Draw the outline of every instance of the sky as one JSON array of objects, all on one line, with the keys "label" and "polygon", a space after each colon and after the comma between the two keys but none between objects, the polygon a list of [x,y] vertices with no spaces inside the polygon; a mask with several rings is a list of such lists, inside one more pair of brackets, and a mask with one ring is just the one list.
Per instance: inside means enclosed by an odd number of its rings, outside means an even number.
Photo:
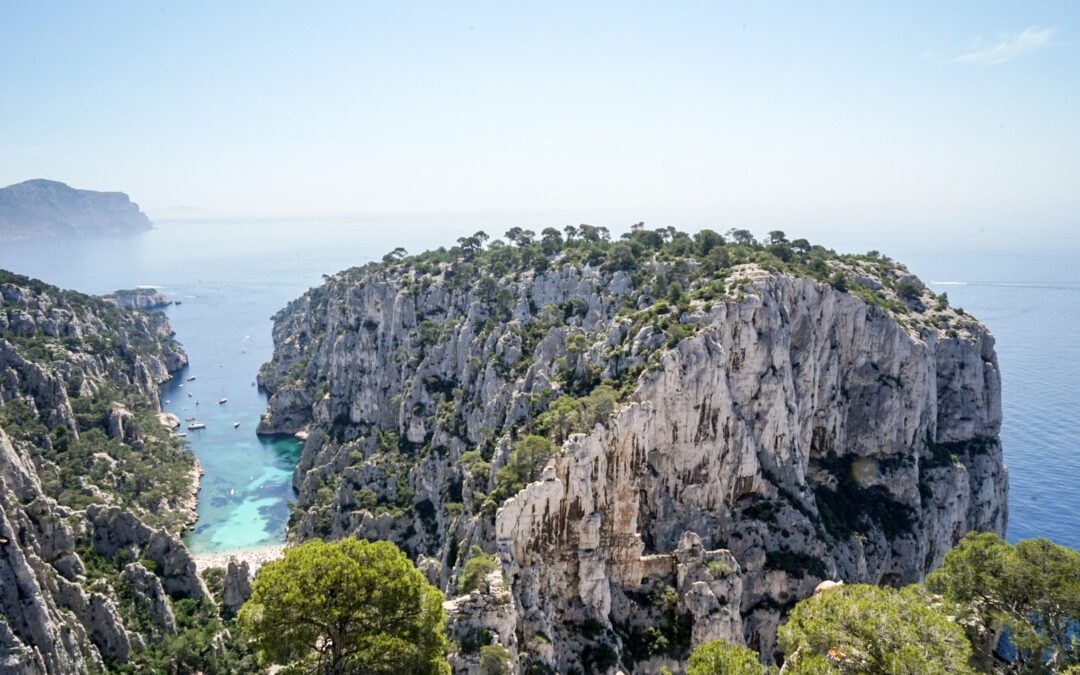
[{"label": "sky", "polygon": [[0,0],[0,186],[42,176],[83,188],[126,191],[156,220],[334,218],[419,219],[432,223],[469,221],[542,226],[584,222],[615,227],[643,220],[650,225],[820,232],[878,232],[883,236],[1080,237],[1080,4],[1073,2],[746,3],[585,3],[69,2]]}]

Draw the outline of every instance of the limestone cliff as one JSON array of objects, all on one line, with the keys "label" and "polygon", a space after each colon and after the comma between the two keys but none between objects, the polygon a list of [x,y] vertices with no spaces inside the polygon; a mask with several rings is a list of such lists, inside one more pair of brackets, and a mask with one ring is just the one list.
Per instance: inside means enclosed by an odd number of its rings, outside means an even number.
[{"label": "limestone cliff", "polygon": [[101,192],[76,189],[57,181],[36,179],[0,188],[0,240],[52,238],[66,236],[131,233],[152,229],[151,221],[126,194],[118,192]]},{"label": "limestone cliff", "polygon": [[124,311],[95,298],[59,289],[0,270],[0,673],[86,673],[128,662],[133,654],[177,630],[170,599],[209,597],[177,532],[191,519],[194,457],[158,422],[157,386],[187,361],[162,316]]},{"label": "limestone cliff", "polygon": [[[727,244],[711,233],[637,232],[614,244],[592,229],[566,241],[547,230],[540,244],[520,235],[514,246],[481,247],[478,235],[453,248],[342,272],[292,303],[275,318],[275,356],[259,379],[272,394],[263,433],[308,432],[295,479],[300,501],[291,524],[292,538],[353,536],[392,539],[412,554],[449,596],[470,590],[447,604],[460,649],[454,662],[461,671],[475,670],[478,645],[495,639],[510,651],[515,668],[610,670],[620,665],[642,673],[680,666],[692,645],[717,636],[752,645],[768,658],[782,613],[826,578],[894,585],[919,580],[970,529],[1005,532],[1007,479],[999,445],[1000,389],[993,339],[982,325],[928,292],[904,267],[879,255],[843,256],[777,235],[767,246],[739,233]],[[458,588],[462,568],[476,545],[496,556],[501,578],[473,590]]]},{"label": "limestone cliff", "polygon": [[101,296],[107,301],[121,308],[136,309],[147,311],[163,308],[173,303],[165,294],[151,287],[138,287],[134,289],[125,289]]}]

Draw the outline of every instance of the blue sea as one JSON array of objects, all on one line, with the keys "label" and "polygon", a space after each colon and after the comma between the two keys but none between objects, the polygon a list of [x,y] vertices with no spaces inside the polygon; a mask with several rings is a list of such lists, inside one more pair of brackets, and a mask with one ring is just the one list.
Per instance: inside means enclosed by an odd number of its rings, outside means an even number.
[{"label": "blue sea", "polygon": [[[217,552],[282,543],[292,495],[291,472],[300,452],[295,441],[262,441],[253,433],[266,400],[254,385],[255,373],[272,352],[270,316],[328,274],[375,259],[400,244],[412,252],[452,243],[459,236],[477,231],[502,232],[497,223],[473,221],[443,221],[441,229],[419,220],[399,222],[298,220],[250,222],[168,222],[149,232],[128,237],[40,242],[0,243],[0,266],[66,288],[97,294],[140,285],[155,286],[180,303],[165,310],[190,359],[190,365],[162,390],[163,408],[183,418],[196,417],[207,429],[188,432],[187,440],[204,468],[197,526],[186,539],[194,552]],[[840,251],[862,251],[872,247],[904,262],[934,289],[984,322],[996,337],[1004,390],[1003,442],[1011,476],[1009,540],[1042,536],[1080,550],[1080,491],[1074,487],[1080,466],[1080,279],[1073,252],[1052,248],[1024,251],[958,246],[954,252],[916,240],[891,249],[881,242],[823,241]]]}]

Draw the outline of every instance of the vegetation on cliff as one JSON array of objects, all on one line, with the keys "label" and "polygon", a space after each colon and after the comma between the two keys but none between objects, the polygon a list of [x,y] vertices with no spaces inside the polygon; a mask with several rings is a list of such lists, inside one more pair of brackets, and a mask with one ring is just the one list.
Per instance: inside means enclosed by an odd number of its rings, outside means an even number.
[{"label": "vegetation on cliff", "polygon": [[[556,444],[605,422],[636,388],[641,373],[658,367],[662,352],[706,327],[708,312],[718,303],[742,301],[763,273],[812,279],[856,296],[913,331],[924,329],[954,334],[976,324],[971,318],[950,308],[946,297],[935,295],[898,263],[874,251],[861,255],[845,255],[774,230],[760,242],[746,230],[733,230],[724,235],[705,229],[693,235],[670,228],[654,230],[637,229],[613,241],[605,228],[583,225],[535,232],[514,227],[499,241],[481,232],[458,239],[458,245],[410,255],[398,248],[379,261],[326,277],[327,281],[276,315],[280,327],[293,329],[288,350],[263,367],[259,380],[273,392],[303,392],[310,406],[324,399],[338,402],[327,372],[316,366],[317,358],[336,348],[344,327],[339,322],[328,335],[332,306],[347,302],[349,290],[369,284],[392,284],[418,303],[438,291],[442,305],[423,309],[406,342],[398,347],[394,367],[416,368],[427,358],[461,339],[463,322],[474,322],[465,334],[476,345],[495,334],[514,340],[515,361],[494,363],[499,376],[507,380],[527,375],[541,342],[560,330],[566,333],[549,388],[532,395],[525,415],[481,432],[484,438],[474,444],[475,430],[463,427],[474,382],[431,375],[424,378],[437,428],[427,445],[407,441],[399,430],[336,412],[323,428],[331,442],[356,444],[358,435],[376,437],[387,485],[401,485],[415,460],[438,448],[439,438],[462,437],[472,446],[461,459],[472,479],[472,503],[463,505],[465,512],[482,511],[488,515],[534,477],[536,469],[524,466],[515,448],[487,482],[499,437],[538,436]],[[620,326],[621,341],[613,344],[607,323],[596,324],[585,301],[573,298],[565,303],[522,307],[514,285],[536,275],[565,269],[596,269],[592,287],[606,295],[613,278],[620,274],[619,295],[604,300],[614,304],[612,322]],[[302,492],[291,524],[311,523],[314,534],[329,535],[335,476],[327,475],[314,500]],[[414,508],[404,491],[372,487],[376,512],[407,516]],[[371,451],[349,448],[356,467],[371,462]],[[853,531],[855,524],[835,520],[833,508],[827,524]],[[361,317],[364,331],[380,330],[375,317]],[[264,427],[264,431],[294,431],[310,420],[305,419],[293,428]],[[483,375],[483,362],[469,369],[475,379]],[[468,303],[478,303],[479,311],[469,311]],[[831,492],[821,494],[828,506]],[[839,514],[849,519],[860,514]]]},{"label": "vegetation on cliff", "polygon": [[[970,533],[947,554],[943,566],[928,577],[925,585],[911,585],[899,590],[862,585],[842,585],[824,589],[795,605],[779,630],[778,643],[783,652],[781,674],[907,673],[925,675],[964,673],[1058,673],[1080,668],[1077,633],[1080,623],[1080,553],[1043,539],[1021,541],[1013,547],[991,533]],[[722,641],[711,641],[698,646],[690,657],[687,675],[761,675],[764,671],[754,651]]]},{"label": "vegetation on cliff", "polygon": [[[501,242],[478,232],[450,247],[411,256],[399,249],[371,264],[334,274],[275,315],[275,355],[258,376],[272,398],[259,430],[269,434],[305,432],[308,439],[294,479],[299,493],[289,526],[291,541],[349,536],[392,541],[426,569],[452,602],[486,592],[489,569],[504,573],[522,643],[503,646],[515,665],[567,669],[668,658],[684,660],[700,635],[734,634],[771,654],[779,618],[825,578],[898,584],[919,579],[966,529],[1003,530],[1005,476],[997,437],[1000,421],[996,356],[986,328],[927,289],[900,264],[877,253],[845,256],[776,231],[759,241],[749,233],[636,229],[615,241],[601,228],[582,226],[534,233],[515,228]],[[461,660],[478,667],[475,626],[450,617]],[[682,535],[693,534],[708,555],[683,563]],[[696,598],[699,577],[711,599]],[[957,491],[968,480],[980,493]]]},{"label": "vegetation on cliff", "polygon": [[[687,675],[835,674],[894,673],[929,675],[982,672],[1061,673],[1080,664],[1073,637],[1080,615],[1080,554],[1044,540],[1023,541],[1012,547],[990,534],[969,534],[948,554],[945,565],[924,585],[913,585],[900,589],[862,585],[833,585],[794,605],[779,630],[780,663],[766,669],[755,650],[714,639],[698,645],[687,659]],[[283,559],[266,565],[256,577],[254,594],[240,612],[240,626],[266,660],[288,665],[289,672],[336,673],[445,672],[444,618],[439,594],[392,543],[345,540],[330,544],[314,540],[287,551]],[[479,646],[479,673],[511,673],[508,651],[496,643]],[[1005,626],[1018,653],[1013,659],[995,659],[992,651]],[[595,656],[591,672],[603,672],[616,662],[601,667]],[[469,560],[481,558],[483,552],[473,551]]]},{"label": "vegetation on cliff", "polygon": [[254,655],[229,641],[229,634],[195,569],[194,562],[178,536],[194,515],[195,460],[191,452],[164,427],[158,416],[158,386],[187,361],[163,316],[121,309],[105,300],[57,288],[35,280],[0,270],[0,487],[0,624],[5,635],[1,668],[17,672],[77,673],[106,672],[134,673],[255,672]]},{"label": "vegetation on cliff", "polygon": [[157,385],[187,361],[162,316],[125,311],[104,300],[71,291],[64,291],[32,279],[0,270],[0,369],[13,374],[0,383],[0,428],[33,458],[45,492],[63,505],[78,509],[94,503],[111,503],[133,511],[150,526],[162,525],[177,533],[191,520],[190,501],[195,459],[180,439],[174,438],[158,420]]}]

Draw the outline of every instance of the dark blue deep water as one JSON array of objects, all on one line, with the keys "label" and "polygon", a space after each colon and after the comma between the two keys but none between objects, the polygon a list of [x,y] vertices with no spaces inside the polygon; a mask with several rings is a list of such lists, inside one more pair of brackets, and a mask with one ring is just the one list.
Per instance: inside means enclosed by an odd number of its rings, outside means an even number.
[{"label": "dark blue deep water", "polygon": [[951,305],[962,307],[987,325],[995,337],[1003,388],[1003,446],[1010,479],[1009,541],[1041,536],[1080,550],[1080,489],[1076,488],[1080,471],[1080,267],[1075,263],[1080,252],[1048,249],[1044,251],[987,252],[974,255],[924,254],[896,255],[937,292],[947,292]]},{"label": "dark blue deep water", "polygon": [[[139,285],[155,285],[182,304],[166,311],[191,360],[190,367],[162,390],[163,407],[183,419],[194,415],[208,427],[188,434],[188,441],[205,469],[196,528],[187,538],[195,552],[234,550],[282,542],[291,494],[291,471],[299,450],[292,441],[261,442],[253,432],[266,400],[253,384],[259,365],[271,356],[271,315],[329,273],[373,259],[401,244],[412,252],[449,243],[480,228],[473,222],[449,223],[443,231],[418,222],[395,223],[297,222],[165,223],[150,232],[132,237],[51,242],[0,243],[0,267],[79,291],[98,294]],[[1080,491],[1074,487],[1080,466],[1080,280],[1074,254],[1048,247],[1043,251],[997,253],[990,251],[891,248],[873,241],[872,245],[906,263],[938,292],[947,291],[953,305],[963,307],[985,323],[996,336],[1004,388],[1004,447],[1011,478],[1009,539],[1046,536],[1059,543],[1080,549]],[[840,250],[865,250],[866,246],[824,241]],[[486,231],[496,234],[506,228],[483,222]]]}]

